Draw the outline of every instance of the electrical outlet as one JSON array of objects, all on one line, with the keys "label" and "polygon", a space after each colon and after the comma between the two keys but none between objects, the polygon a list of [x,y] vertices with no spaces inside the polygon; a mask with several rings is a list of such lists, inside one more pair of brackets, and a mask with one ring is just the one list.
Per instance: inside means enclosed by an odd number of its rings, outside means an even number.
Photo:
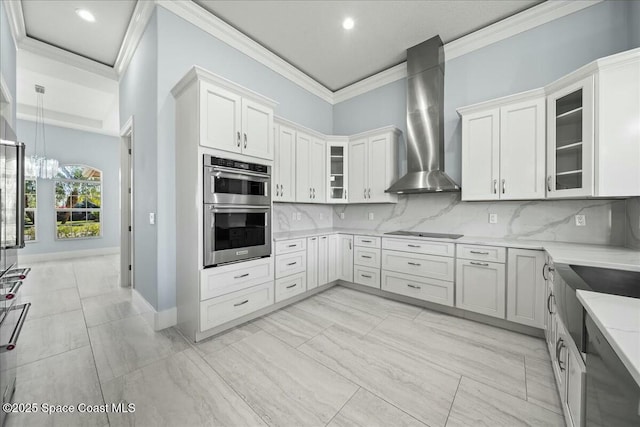
[{"label": "electrical outlet", "polygon": [[578,226],[586,226],[586,215],[582,214],[578,214],[580,215],[575,215],[575,225]]},{"label": "electrical outlet", "polygon": [[324,219],[324,214],[322,213],[319,214],[319,219],[322,220]]},{"label": "electrical outlet", "polygon": [[369,212],[368,215],[368,219],[370,220],[374,220],[374,214],[373,212]]},{"label": "electrical outlet", "polygon": [[299,211],[296,215],[296,219],[299,221],[301,220],[301,216],[302,216],[300,212]]},{"label": "electrical outlet", "polygon": [[156,217],[155,218],[155,213],[149,213],[149,224],[151,225],[155,225]]},{"label": "electrical outlet", "polygon": [[345,218],[345,214],[344,212],[340,212],[339,216],[341,217],[339,218],[344,220]]},{"label": "electrical outlet", "polygon": [[489,216],[489,223],[492,224],[497,224],[498,222],[498,215],[495,213],[490,213]]}]

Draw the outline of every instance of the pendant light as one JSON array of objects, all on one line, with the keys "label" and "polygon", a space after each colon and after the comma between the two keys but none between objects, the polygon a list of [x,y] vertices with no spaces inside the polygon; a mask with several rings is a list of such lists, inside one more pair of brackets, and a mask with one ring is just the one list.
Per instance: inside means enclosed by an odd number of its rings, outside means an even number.
[{"label": "pendant light", "polygon": [[[57,175],[59,163],[56,159],[47,158],[46,153],[46,146],[43,99],[45,91],[44,86],[39,85],[35,85],[37,101],[35,143],[33,156],[27,157],[25,174],[28,176],[44,179],[52,179]],[[42,150],[42,155],[39,154],[38,147],[39,133],[41,133],[43,149]]]}]

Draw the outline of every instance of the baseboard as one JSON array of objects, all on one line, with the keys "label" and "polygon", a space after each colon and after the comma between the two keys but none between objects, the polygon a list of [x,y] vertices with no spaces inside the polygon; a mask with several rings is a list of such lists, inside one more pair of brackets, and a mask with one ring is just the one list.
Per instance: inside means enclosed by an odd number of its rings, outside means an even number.
[{"label": "baseboard", "polygon": [[144,307],[141,313],[146,322],[151,326],[154,331],[158,331],[177,325],[177,308],[173,307],[169,309],[158,312],[136,289],[132,289],[132,302],[140,307]]},{"label": "baseboard", "polygon": [[120,252],[120,247],[109,247],[105,248],[92,249],[72,251],[61,251],[37,254],[24,254],[18,253],[20,265],[28,264],[38,262],[52,261],[65,259],[80,258],[116,254]]}]

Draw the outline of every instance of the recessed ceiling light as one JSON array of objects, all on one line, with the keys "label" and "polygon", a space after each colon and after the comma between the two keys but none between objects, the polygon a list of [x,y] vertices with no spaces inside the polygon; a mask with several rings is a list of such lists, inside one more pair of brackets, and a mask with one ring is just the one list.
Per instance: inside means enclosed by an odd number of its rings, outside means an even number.
[{"label": "recessed ceiling light", "polygon": [[344,20],[342,25],[344,29],[349,30],[353,29],[354,25],[354,21],[353,19],[348,17]]},{"label": "recessed ceiling light", "polygon": [[93,14],[89,11],[85,9],[76,9],[75,11],[78,16],[84,20],[90,22],[95,22],[95,18]]}]

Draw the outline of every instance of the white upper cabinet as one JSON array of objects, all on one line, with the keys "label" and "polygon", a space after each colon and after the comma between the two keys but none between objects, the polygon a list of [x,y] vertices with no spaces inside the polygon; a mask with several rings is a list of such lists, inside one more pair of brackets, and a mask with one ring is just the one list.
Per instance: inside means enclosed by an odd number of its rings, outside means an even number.
[{"label": "white upper cabinet", "polygon": [[544,91],[538,90],[511,97],[459,109],[462,119],[462,200],[507,200],[540,199],[545,197],[545,111]]},{"label": "white upper cabinet", "polygon": [[594,101],[594,77],[590,76],[584,79],[561,88],[549,94],[547,98],[548,115],[547,120],[548,135],[547,148],[547,196],[551,198],[574,197],[585,197],[593,195],[593,171]]},{"label": "white upper cabinet", "polygon": [[357,135],[350,140],[349,153],[349,202],[378,203],[397,203],[397,195],[384,192],[398,178],[397,159],[397,150],[399,130],[392,128],[385,128],[379,130]]},{"label": "white upper cabinet", "polygon": [[313,189],[313,196],[312,201],[315,203],[326,203],[326,194],[325,190],[326,182],[326,145],[324,140],[314,138],[311,145],[309,164],[310,162],[310,183]]},{"label": "white upper cabinet", "polygon": [[325,203],[325,178],[326,174],[325,165],[326,150],[324,141],[305,133],[298,131],[296,139],[296,201],[310,203]]},{"label": "white upper cabinet", "polygon": [[274,155],[273,114],[273,107],[242,96],[238,90],[231,89],[206,81],[200,81],[200,145],[215,149],[242,154],[258,158],[272,160]]},{"label": "white upper cabinet", "polygon": [[284,125],[276,125],[276,137],[273,176],[274,196],[272,200],[286,202],[295,202],[296,198],[295,188],[296,190],[296,131],[293,129]]},{"label": "white upper cabinet", "polygon": [[348,139],[344,137],[330,137],[326,144],[326,156],[327,160],[326,165],[326,192],[327,190],[326,201],[329,203],[347,203],[349,175],[349,150]]}]

